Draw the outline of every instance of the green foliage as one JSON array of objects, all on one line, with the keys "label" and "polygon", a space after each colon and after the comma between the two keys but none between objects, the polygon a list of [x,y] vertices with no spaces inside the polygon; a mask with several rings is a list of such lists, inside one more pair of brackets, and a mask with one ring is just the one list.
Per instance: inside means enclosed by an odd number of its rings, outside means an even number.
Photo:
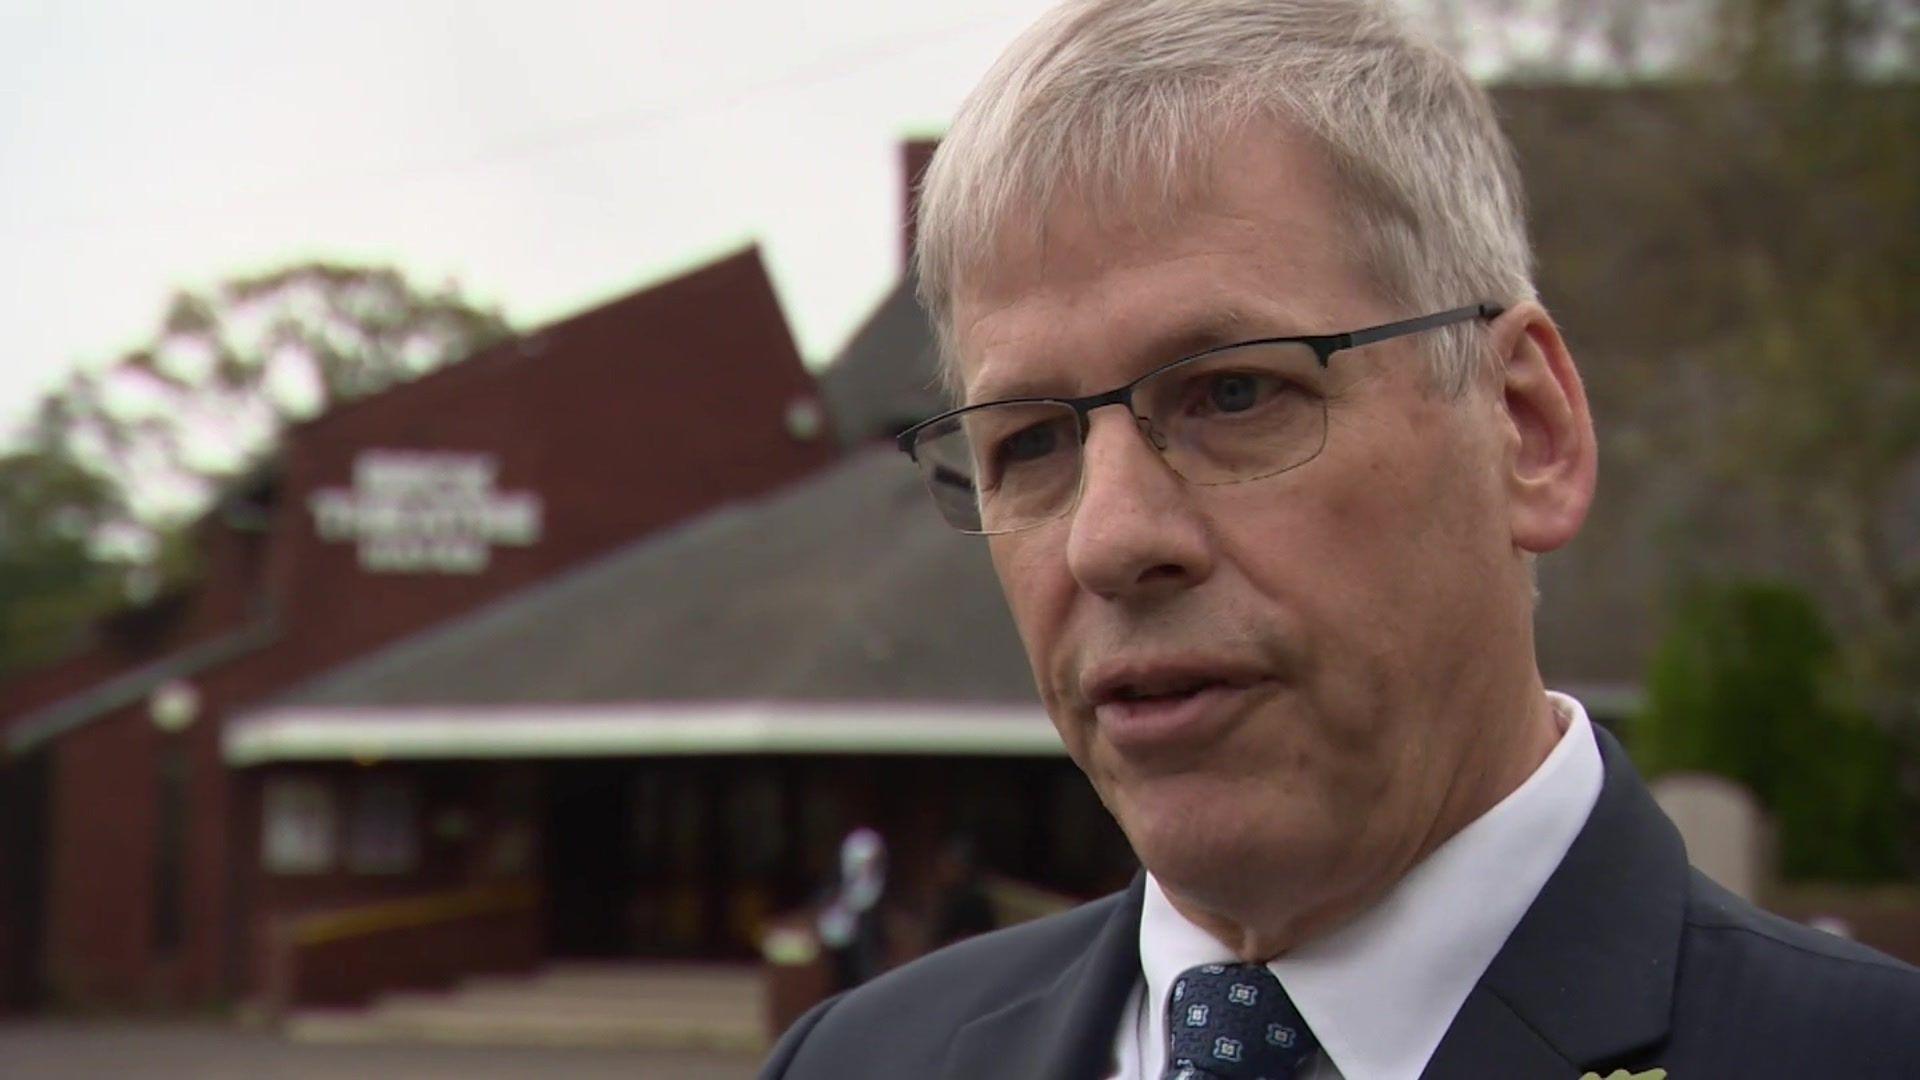
[{"label": "green foliage", "polygon": [[150,340],[102,369],[80,371],[40,402],[21,448],[0,460],[0,672],[48,659],[65,650],[94,617],[113,607],[171,588],[194,564],[187,529],[231,483],[267,465],[286,427],[352,398],[368,395],[468,355],[508,335],[499,313],[471,305],[451,286],[423,290],[390,268],[311,263],[228,281],[206,291],[177,292]]},{"label": "green foliage", "polygon": [[114,577],[103,572],[90,550],[89,535],[110,512],[113,497],[109,486],[81,467],[57,457],[28,452],[0,457],[0,674],[52,658],[69,646],[80,627],[115,602]]},{"label": "green foliage", "polygon": [[1684,770],[1716,773],[1747,785],[1774,817],[1782,875],[1787,877],[1861,881],[1897,878],[1902,872],[1902,810],[1891,737],[1850,704],[1839,678],[1837,645],[1810,598],[1793,588],[1770,584],[1695,585],[1683,593],[1649,673],[1647,707],[1632,729],[1632,752],[1649,775]]},{"label": "green foliage", "polygon": [[43,399],[31,436],[34,445],[85,465],[117,489],[126,512],[117,525],[137,541],[136,559],[150,559],[160,530],[197,516],[225,484],[259,466],[286,426],[461,358],[507,335],[507,326],[497,313],[467,304],[452,287],[423,291],[389,268],[313,263],[231,280],[205,292],[181,291],[173,297],[153,338],[103,369],[76,372],[63,388]]}]

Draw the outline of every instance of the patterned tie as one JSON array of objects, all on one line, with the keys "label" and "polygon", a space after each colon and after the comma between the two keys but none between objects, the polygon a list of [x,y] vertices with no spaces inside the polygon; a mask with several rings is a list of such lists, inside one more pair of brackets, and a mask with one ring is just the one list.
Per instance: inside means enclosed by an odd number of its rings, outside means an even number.
[{"label": "patterned tie", "polygon": [[1209,964],[1185,970],[1175,981],[1168,1005],[1168,1056],[1162,1080],[1293,1080],[1319,1045],[1276,978],[1264,965]]}]

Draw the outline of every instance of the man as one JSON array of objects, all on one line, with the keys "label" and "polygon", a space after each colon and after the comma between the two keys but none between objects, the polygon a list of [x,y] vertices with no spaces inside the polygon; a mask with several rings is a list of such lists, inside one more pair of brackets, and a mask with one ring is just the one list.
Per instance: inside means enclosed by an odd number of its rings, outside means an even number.
[{"label": "man", "polygon": [[1367,0],[1071,0],[1016,43],[967,102],[929,170],[920,205],[919,279],[964,407],[902,435],[949,522],[986,537],[1047,708],[1066,746],[1127,834],[1146,871],[1127,893],[937,953],[809,1012],[775,1048],[765,1075],[796,1078],[1561,1077],[1665,1069],[1670,1077],[1920,1076],[1920,973],[1870,951],[1762,914],[1698,875],[1621,752],[1572,699],[1545,691],[1534,656],[1532,559],[1573,539],[1594,495],[1596,444],[1577,369],[1532,287],[1516,171],[1485,99],[1456,64]]}]

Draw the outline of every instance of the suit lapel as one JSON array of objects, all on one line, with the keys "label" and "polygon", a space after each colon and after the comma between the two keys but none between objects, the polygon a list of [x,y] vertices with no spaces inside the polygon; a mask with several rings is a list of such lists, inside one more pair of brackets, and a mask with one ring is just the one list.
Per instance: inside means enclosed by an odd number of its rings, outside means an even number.
[{"label": "suit lapel", "polygon": [[1481,1080],[1496,1076],[1570,1078],[1576,1073],[1568,1059],[1496,995],[1477,988],[1463,1004],[1442,1044],[1422,1074],[1424,1080]]},{"label": "suit lapel", "polygon": [[1595,727],[1606,773],[1593,813],[1565,857],[1468,998],[1423,1075],[1434,1080],[1502,1075],[1573,1075],[1605,1066],[1664,1040],[1668,1032],[1686,904],[1689,865],[1679,835],[1654,802],[1613,736]]},{"label": "suit lapel", "polygon": [[942,1075],[949,1080],[974,1080],[982,1076],[1000,1080],[1102,1080],[1112,1069],[1112,1049],[1123,1006],[1139,978],[1139,929],[1145,876],[1139,875],[1081,956],[1044,987],[962,1027],[953,1040]]}]

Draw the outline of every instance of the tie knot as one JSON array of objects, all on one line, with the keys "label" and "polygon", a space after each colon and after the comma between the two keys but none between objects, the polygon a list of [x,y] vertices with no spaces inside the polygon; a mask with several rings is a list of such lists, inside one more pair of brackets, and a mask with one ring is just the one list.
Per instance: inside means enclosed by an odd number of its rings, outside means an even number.
[{"label": "tie knot", "polygon": [[1175,981],[1167,1004],[1168,1053],[1165,1080],[1292,1080],[1318,1044],[1274,975],[1261,964],[1208,964],[1186,970]]}]

